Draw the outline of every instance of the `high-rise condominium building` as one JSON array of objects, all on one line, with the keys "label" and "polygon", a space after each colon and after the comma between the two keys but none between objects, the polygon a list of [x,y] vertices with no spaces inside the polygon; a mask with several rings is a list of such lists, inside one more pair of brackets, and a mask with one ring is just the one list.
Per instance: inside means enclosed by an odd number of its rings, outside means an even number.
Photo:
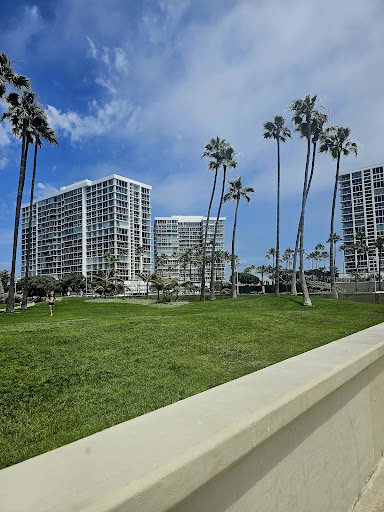
[{"label": "high-rise condominium building", "polygon": [[[174,216],[170,217],[154,217],[154,238],[155,272],[164,277],[176,278],[181,281],[191,280],[192,282],[199,283],[201,279],[201,266],[199,262],[199,253],[202,249],[207,218],[200,216]],[[215,251],[224,250],[224,231],[225,217],[219,217]],[[212,253],[210,241],[213,240],[216,218],[210,218],[208,225],[207,244],[207,262]],[[225,281],[225,261],[216,261],[215,266],[215,281]],[[210,282],[210,267],[208,263],[206,270],[206,280]]]},{"label": "high-rise condominium building", "polygon": [[[47,275],[58,278],[72,272],[90,277],[98,271],[108,269],[108,263],[105,252],[119,257],[116,267],[118,276],[125,281],[136,281],[138,272],[151,272],[152,267],[151,252],[151,186],[114,174],[95,181],[85,180],[61,188],[60,191],[33,201],[32,248],[30,268],[30,275]],[[29,205],[23,205],[22,210],[22,220],[21,273],[25,275],[29,209]]]},{"label": "high-rise condominium building", "polygon": [[[348,273],[356,271],[364,273],[372,273],[378,271],[378,250],[374,248],[375,242],[378,235],[384,235],[384,175],[383,170],[384,164],[377,165],[348,171],[341,171],[339,178],[342,223],[343,229],[343,240],[346,246],[351,246],[351,249],[344,252],[345,270]],[[372,254],[353,248],[356,243],[371,248]],[[363,232],[364,236],[360,242],[359,232]]]}]

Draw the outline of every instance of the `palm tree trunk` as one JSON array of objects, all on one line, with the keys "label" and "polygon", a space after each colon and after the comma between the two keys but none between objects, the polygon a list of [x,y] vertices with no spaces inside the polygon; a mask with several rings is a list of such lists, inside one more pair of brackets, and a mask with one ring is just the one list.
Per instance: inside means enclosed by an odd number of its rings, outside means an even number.
[{"label": "palm tree trunk", "polygon": [[302,288],[303,298],[303,306],[312,306],[312,303],[310,299],[306,282],[304,271],[304,251],[303,247],[304,229],[305,209],[307,194],[308,172],[310,156],[311,148],[311,140],[310,123],[308,123],[308,138],[307,153],[305,173],[304,182],[303,193],[302,208],[300,224],[301,225],[300,242],[300,279]]},{"label": "palm tree trunk", "polygon": [[[331,236],[330,244],[330,255],[331,287],[332,299],[338,299],[338,294],[336,286],[335,277],[335,270],[333,250],[333,240]],[[333,236],[334,230],[334,218],[336,201],[338,181],[339,172],[340,158],[341,155],[339,151],[337,159],[337,166],[335,180],[333,199],[332,205],[331,220],[331,234]]]},{"label": "palm tree trunk", "polygon": [[14,237],[13,244],[12,261],[9,286],[6,313],[14,313],[15,272],[17,253],[17,249],[19,226],[22,198],[25,180],[26,166],[28,150],[28,146],[26,138],[26,134],[27,120],[23,119],[22,143],[21,158],[18,188],[16,205],[14,229]]},{"label": "palm tree trunk", "polygon": [[379,252],[379,257],[378,270],[379,286],[379,291],[381,291],[381,259],[382,251],[380,247]]},{"label": "palm tree trunk", "polygon": [[190,289],[190,294],[192,291],[192,255],[190,252],[189,257],[189,267],[190,283],[189,287]]},{"label": "palm tree trunk", "polygon": [[[297,295],[297,289],[296,285],[297,279],[296,274],[297,258],[299,247],[300,236],[301,230],[301,214],[300,217],[297,233],[295,245],[295,249],[293,259],[292,269],[291,288],[290,295]],[[315,161],[316,149],[316,141],[313,145],[312,159],[311,170],[310,176],[307,185],[306,182],[307,178],[305,178],[305,184],[303,188],[302,206],[304,202],[304,208],[308,196],[314,172]],[[308,161],[308,154],[307,159]]]},{"label": "palm tree trunk", "polygon": [[37,158],[38,142],[37,137],[35,141],[34,160],[33,171],[32,175],[30,197],[30,201],[29,222],[27,240],[27,245],[26,264],[24,282],[23,296],[22,300],[21,309],[26,309],[27,307],[28,287],[29,273],[30,257],[31,253],[32,237],[32,216],[33,204],[34,190],[36,171]]},{"label": "palm tree trunk", "polygon": [[277,191],[277,221],[276,244],[276,256],[275,279],[275,295],[279,295],[280,284],[279,267],[279,239],[280,217],[280,151],[279,138],[277,138],[277,158],[278,162]]},{"label": "palm tree trunk", "polygon": [[297,260],[298,251],[299,247],[300,233],[300,219],[299,222],[297,233],[293,258],[292,269],[291,285],[291,289],[290,294],[293,295],[297,296],[297,288],[296,284],[297,280],[296,272]]},{"label": "palm tree trunk", "polygon": [[223,177],[222,188],[219,206],[216,220],[215,227],[214,236],[212,246],[211,271],[210,294],[210,300],[215,300],[215,292],[214,288],[215,280],[214,270],[215,248],[219,220],[221,209],[223,201],[225,187],[226,171],[226,167],[224,164],[223,169]]},{"label": "palm tree trunk", "polygon": [[232,298],[237,298],[236,283],[235,261],[235,239],[237,220],[238,209],[239,205],[240,197],[238,197],[237,200],[235,212],[234,223],[232,241],[232,247],[231,268],[231,274],[232,294]]},{"label": "palm tree trunk", "polygon": [[206,227],[204,237],[203,247],[202,262],[201,288],[200,300],[203,301],[205,300],[205,281],[206,257],[206,253],[207,237],[209,224],[210,214],[214,196],[216,185],[217,179],[217,175],[218,171],[216,169],[215,173],[214,180],[211,197],[208,210],[206,223]]}]

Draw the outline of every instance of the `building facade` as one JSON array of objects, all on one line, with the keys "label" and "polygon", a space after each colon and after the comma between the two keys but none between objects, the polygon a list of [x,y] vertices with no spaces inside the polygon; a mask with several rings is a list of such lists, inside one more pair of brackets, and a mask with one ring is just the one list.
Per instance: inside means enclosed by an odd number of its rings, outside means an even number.
[{"label": "building facade", "polygon": [[[170,217],[154,217],[154,240],[155,272],[164,277],[174,278],[180,281],[191,281],[199,284],[201,280],[201,255],[207,221],[207,217],[197,216],[174,216]],[[224,235],[225,217],[219,217],[215,251],[224,251]],[[216,218],[210,218],[208,225],[207,244],[206,254],[208,262],[212,253],[212,247],[210,243],[214,235]],[[215,281],[226,281],[225,260],[219,258],[215,264]],[[210,283],[210,264],[206,266],[206,281]]]},{"label": "building facade", "polygon": [[[345,273],[359,272],[365,274],[378,272],[378,251],[375,247],[375,241],[378,235],[384,236],[384,163],[373,166],[361,168],[349,171],[342,171],[339,176],[341,211],[343,234],[343,241],[347,248],[344,252]],[[363,247],[359,250],[355,248],[356,242]],[[364,246],[370,248],[369,253],[364,250]],[[383,269],[384,260],[380,263]],[[359,237],[362,231],[364,236]]]},{"label": "building facade", "polygon": [[[114,174],[95,181],[85,180],[61,188],[57,193],[35,200],[33,204],[32,245],[30,268],[30,275],[47,275],[58,279],[73,271],[91,278],[98,270],[107,270],[109,264],[105,256],[107,252],[119,258],[116,264],[117,276],[126,281],[136,281],[138,272],[152,272],[151,193],[151,186]],[[25,275],[29,211],[29,205],[22,205],[22,214],[21,275]]]}]

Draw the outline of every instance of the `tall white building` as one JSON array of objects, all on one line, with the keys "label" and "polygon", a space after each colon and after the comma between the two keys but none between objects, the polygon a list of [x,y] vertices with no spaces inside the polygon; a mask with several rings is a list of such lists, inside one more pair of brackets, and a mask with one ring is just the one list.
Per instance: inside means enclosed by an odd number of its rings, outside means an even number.
[{"label": "tall white building", "polygon": [[[343,231],[343,241],[348,247],[356,243],[356,233],[360,231],[365,233],[364,244],[372,249],[372,254],[363,254],[356,250],[345,251],[345,269],[347,273],[354,271],[365,273],[372,273],[378,271],[378,250],[374,248],[375,242],[378,235],[384,236],[384,163],[348,171],[341,171],[339,176],[341,212]],[[384,269],[384,259],[381,264]]]},{"label": "tall white building", "polygon": [[[207,218],[202,216],[173,216],[171,217],[155,217],[154,222],[154,238],[155,272],[162,276],[175,278],[181,281],[190,280],[195,283],[201,282],[201,267],[198,263],[198,252],[201,251],[204,239]],[[224,228],[226,217],[220,217],[219,219],[215,250],[224,250]],[[211,254],[211,246],[209,242],[213,239],[216,220],[216,218],[210,218],[208,226],[207,245],[207,262]],[[215,281],[225,281],[225,261],[215,263]],[[192,256],[192,262],[186,261],[180,261],[180,257],[184,255],[189,249]],[[206,279],[208,284],[210,281],[210,267],[208,263],[206,270]],[[164,257],[162,262],[160,256]]]},{"label": "tall white building", "polygon": [[[85,180],[60,188],[59,192],[33,201],[32,248],[30,267],[30,275],[48,275],[59,279],[67,273],[74,272],[90,277],[98,271],[108,269],[108,262],[104,255],[107,251],[114,255],[120,255],[117,270],[118,276],[126,282],[138,280],[137,272],[152,272],[151,186],[115,174],[93,181]],[[22,205],[22,214],[21,275],[25,275],[26,256],[29,212],[29,205]],[[127,255],[121,255],[122,250],[126,251]]]}]

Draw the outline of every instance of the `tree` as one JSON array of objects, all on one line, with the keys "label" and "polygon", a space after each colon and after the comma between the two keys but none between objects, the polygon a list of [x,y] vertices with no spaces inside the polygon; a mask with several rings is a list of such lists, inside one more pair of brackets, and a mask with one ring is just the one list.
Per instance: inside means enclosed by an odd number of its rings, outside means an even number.
[{"label": "tree", "polygon": [[[305,194],[303,189],[303,196],[302,207],[304,203],[304,211],[306,205],[314,173],[316,154],[316,150],[317,144],[323,132],[324,125],[328,120],[328,116],[314,109],[312,116],[311,130],[312,154],[312,158],[311,169],[305,192]],[[297,295],[296,282],[296,268],[297,256],[299,249],[299,245],[301,237],[301,230],[304,229],[301,225],[301,213],[297,231],[293,261],[293,267],[294,271],[292,275],[291,290],[291,295]],[[307,134],[308,128],[306,123],[300,123],[295,127],[300,134],[300,139],[307,138],[308,132]]]},{"label": "tree", "polygon": [[375,241],[375,246],[378,250],[378,275],[379,287],[379,291],[381,291],[381,267],[382,255],[384,247],[384,237],[380,235],[378,235]]},{"label": "tree", "polygon": [[326,265],[325,260],[330,257],[329,253],[326,251],[322,251],[324,252],[321,252],[320,256],[323,261],[324,273],[324,281],[326,280],[325,277],[325,273]]},{"label": "tree", "polygon": [[311,260],[312,262],[312,280],[314,277],[313,272],[314,268],[313,268],[315,256],[316,256],[316,254],[313,250],[313,252],[308,253],[306,257],[307,260]]},{"label": "tree", "polygon": [[336,233],[333,233],[333,235],[330,235],[329,240],[328,238],[327,243],[331,243],[332,239],[333,240],[334,248],[334,265],[336,265],[336,254],[337,242],[341,241],[342,239],[340,235]]},{"label": "tree", "polygon": [[280,233],[280,142],[286,142],[287,138],[291,138],[291,132],[285,125],[285,120],[283,116],[276,115],[272,121],[265,122],[263,126],[264,131],[263,136],[264,139],[274,139],[277,144],[277,207],[276,249],[276,259],[275,282],[275,294],[279,296],[279,271],[280,251],[279,247]]},{"label": "tree", "polygon": [[[303,186],[301,211],[298,230],[300,242],[300,246],[299,250],[300,260],[299,270],[303,293],[303,306],[312,306],[306,283],[304,269],[304,251],[303,247],[304,239],[304,231],[305,207],[309,189],[308,188],[309,183],[308,176],[311,148],[312,136],[315,127],[318,124],[316,120],[320,118],[321,113],[316,109],[317,105],[317,95],[308,95],[303,99],[297,99],[292,102],[289,108],[293,115],[292,122],[296,129],[300,134],[300,138],[307,138],[307,150]],[[291,290],[291,294],[296,294],[296,267],[297,249],[294,256]],[[315,151],[314,151],[312,161],[314,166]]]},{"label": "tree", "polygon": [[336,201],[339,173],[341,155],[347,156],[351,154],[358,155],[357,144],[350,139],[351,130],[348,127],[332,126],[325,130],[325,132],[321,139],[321,144],[319,149],[320,153],[329,153],[334,160],[336,160],[336,171],[331,216],[330,231],[331,235],[330,248],[330,262],[331,284],[332,297],[337,300],[338,294],[336,287],[334,255],[333,253],[334,249],[333,237],[334,233],[334,220]]},{"label": "tree", "polygon": [[226,179],[226,173],[228,169],[236,169],[237,163],[234,158],[236,154],[235,150],[231,144],[226,142],[223,139],[220,149],[220,159],[221,165],[223,169],[223,177],[221,194],[216,218],[214,234],[212,242],[211,270],[210,295],[210,300],[215,300],[215,289],[214,287],[215,277],[214,261],[215,257],[215,248],[219,222],[221,209],[223,203]]},{"label": "tree", "polygon": [[[61,286],[60,282],[52,277],[43,275],[39,275],[37,276],[30,276],[28,280],[28,296],[33,297],[33,296],[42,297],[46,296],[52,289],[57,292],[61,290]],[[23,276],[17,283],[16,290],[21,292],[24,288],[24,282],[25,278]]]},{"label": "tree", "polygon": [[4,297],[4,289],[3,284],[1,278],[0,281],[0,300],[2,301]]},{"label": "tree", "polygon": [[208,209],[204,235],[202,255],[201,284],[201,291],[200,300],[205,300],[205,280],[206,258],[207,237],[208,233],[211,209],[215,192],[218,172],[221,166],[221,160],[220,149],[223,144],[224,140],[222,141],[218,136],[215,138],[211,138],[209,142],[204,145],[202,158],[210,158],[208,165],[208,169],[215,172],[213,185]]},{"label": "tree", "polygon": [[[232,145],[223,139],[218,138],[212,139],[204,146],[204,151],[202,157],[208,157],[212,159],[208,165],[209,168],[213,169],[217,172],[222,166],[223,170],[223,180],[221,193],[215,225],[213,238],[211,241],[212,248],[211,261],[211,267],[210,272],[211,276],[210,289],[210,300],[215,300],[214,282],[215,278],[214,259],[215,247],[220,215],[224,194],[226,179],[226,173],[228,169],[234,169],[237,167],[237,163],[234,159],[236,154]],[[207,236],[209,225],[209,216],[214,194],[214,189],[213,189],[207,217],[203,248],[203,264],[202,275],[201,300],[204,300],[205,296],[205,257],[207,241]],[[214,188],[216,185],[217,174],[215,174]]]},{"label": "tree", "polygon": [[260,279],[255,275],[249,272],[245,272],[245,268],[243,271],[244,272],[240,272],[239,271],[238,276],[239,283],[244,284],[258,284],[260,281]]},{"label": "tree", "polygon": [[27,305],[28,281],[32,239],[32,229],[33,207],[34,189],[36,173],[37,155],[37,150],[43,146],[42,141],[45,140],[51,145],[55,144],[58,145],[57,138],[57,134],[49,127],[46,115],[42,109],[36,105],[33,111],[27,130],[27,143],[32,143],[34,140],[34,160],[31,184],[29,214],[29,221],[27,237],[27,245],[24,288],[22,301],[21,305],[21,309],[26,309]]},{"label": "tree", "polygon": [[82,290],[85,290],[86,286],[85,279],[83,275],[72,272],[73,273],[66,274],[59,280],[63,293],[66,294],[69,289],[77,293]]},{"label": "tree", "polygon": [[294,252],[294,250],[289,247],[285,250],[285,251],[283,255],[283,260],[287,262],[288,266],[288,270],[290,270],[290,265],[292,261],[292,256]]},{"label": "tree", "polygon": [[340,251],[343,251],[343,275],[345,272],[345,253],[350,252],[351,250],[351,245],[346,245],[348,244],[344,243],[340,245],[339,248]]},{"label": "tree", "polygon": [[13,63],[10,59],[8,55],[4,53],[0,53],[0,100],[6,95],[7,89],[10,86],[18,90],[24,89],[29,91],[31,84],[30,79],[25,76],[19,74],[14,71],[13,67]]},{"label": "tree", "polygon": [[151,281],[152,275],[154,275],[150,273],[146,273],[138,272],[136,275],[146,283],[146,295],[148,298],[149,294],[149,284]]},{"label": "tree", "polygon": [[2,281],[2,285],[5,293],[8,292],[9,285],[10,275],[9,271],[6,269],[1,271],[0,272],[0,280]]},{"label": "tree", "polygon": [[126,253],[128,252],[124,249],[120,251],[120,254],[116,254],[116,255],[109,252],[109,251],[104,254],[104,258],[106,258],[110,269],[108,269],[107,273],[109,273],[109,278],[114,278],[114,286],[115,294],[117,294],[117,282],[123,283],[123,279],[117,276],[117,264],[120,260],[120,256],[128,254]]},{"label": "tree", "polygon": [[257,267],[256,270],[260,275],[261,273],[261,284],[264,285],[264,275],[267,271],[268,269],[266,265],[261,265]]},{"label": "tree", "polygon": [[20,215],[21,209],[21,204],[24,186],[28,150],[27,135],[27,128],[32,117],[35,106],[35,102],[36,94],[31,92],[24,91],[20,97],[18,93],[11,93],[5,98],[8,105],[8,111],[2,114],[0,122],[6,119],[10,122],[11,126],[19,132],[19,128],[21,123],[21,129],[20,134],[22,143],[21,148],[21,155],[18,190],[17,194],[15,215],[12,260],[10,276],[10,284],[6,312],[11,314],[14,310],[14,294],[15,274]]},{"label": "tree", "polygon": [[241,198],[250,203],[251,199],[249,196],[251,194],[255,194],[255,189],[251,187],[243,187],[242,182],[241,176],[239,176],[235,179],[228,181],[229,185],[227,192],[224,197],[224,202],[231,201],[236,203],[234,221],[232,240],[231,268],[231,281],[232,289],[231,287],[232,298],[237,298],[236,287],[235,260],[235,240],[237,221],[238,209]]},{"label": "tree", "polygon": [[117,283],[121,283],[124,281],[115,275],[115,272],[113,268],[104,271],[100,269],[93,277],[91,284],[92,287],[95,292],[105,297],[109,294],[116,293]]},{"label": "tree", "polygon": [[190,281],[186,281],[182,283],[179,283],[178,280],[173,278],[169,279],[164,278],[156,274],[152,274],[150,282],[154,285],[157,290],[158,294],[157,298],[160,300],[159,294],[161,290],[165,301],[170,302],[172,293],[176,294],[176,301],[178,298],[178,294],[181,287],[186,288],[184,287],[190,286],[191,282]]},{"label": "tree", "polygon": [[276,253],[276,249],[272,247],[267,251],[266,256],[265,256],[268,260],[272,258],[273,262],[273,266],[275,269],[275,261]]}]

